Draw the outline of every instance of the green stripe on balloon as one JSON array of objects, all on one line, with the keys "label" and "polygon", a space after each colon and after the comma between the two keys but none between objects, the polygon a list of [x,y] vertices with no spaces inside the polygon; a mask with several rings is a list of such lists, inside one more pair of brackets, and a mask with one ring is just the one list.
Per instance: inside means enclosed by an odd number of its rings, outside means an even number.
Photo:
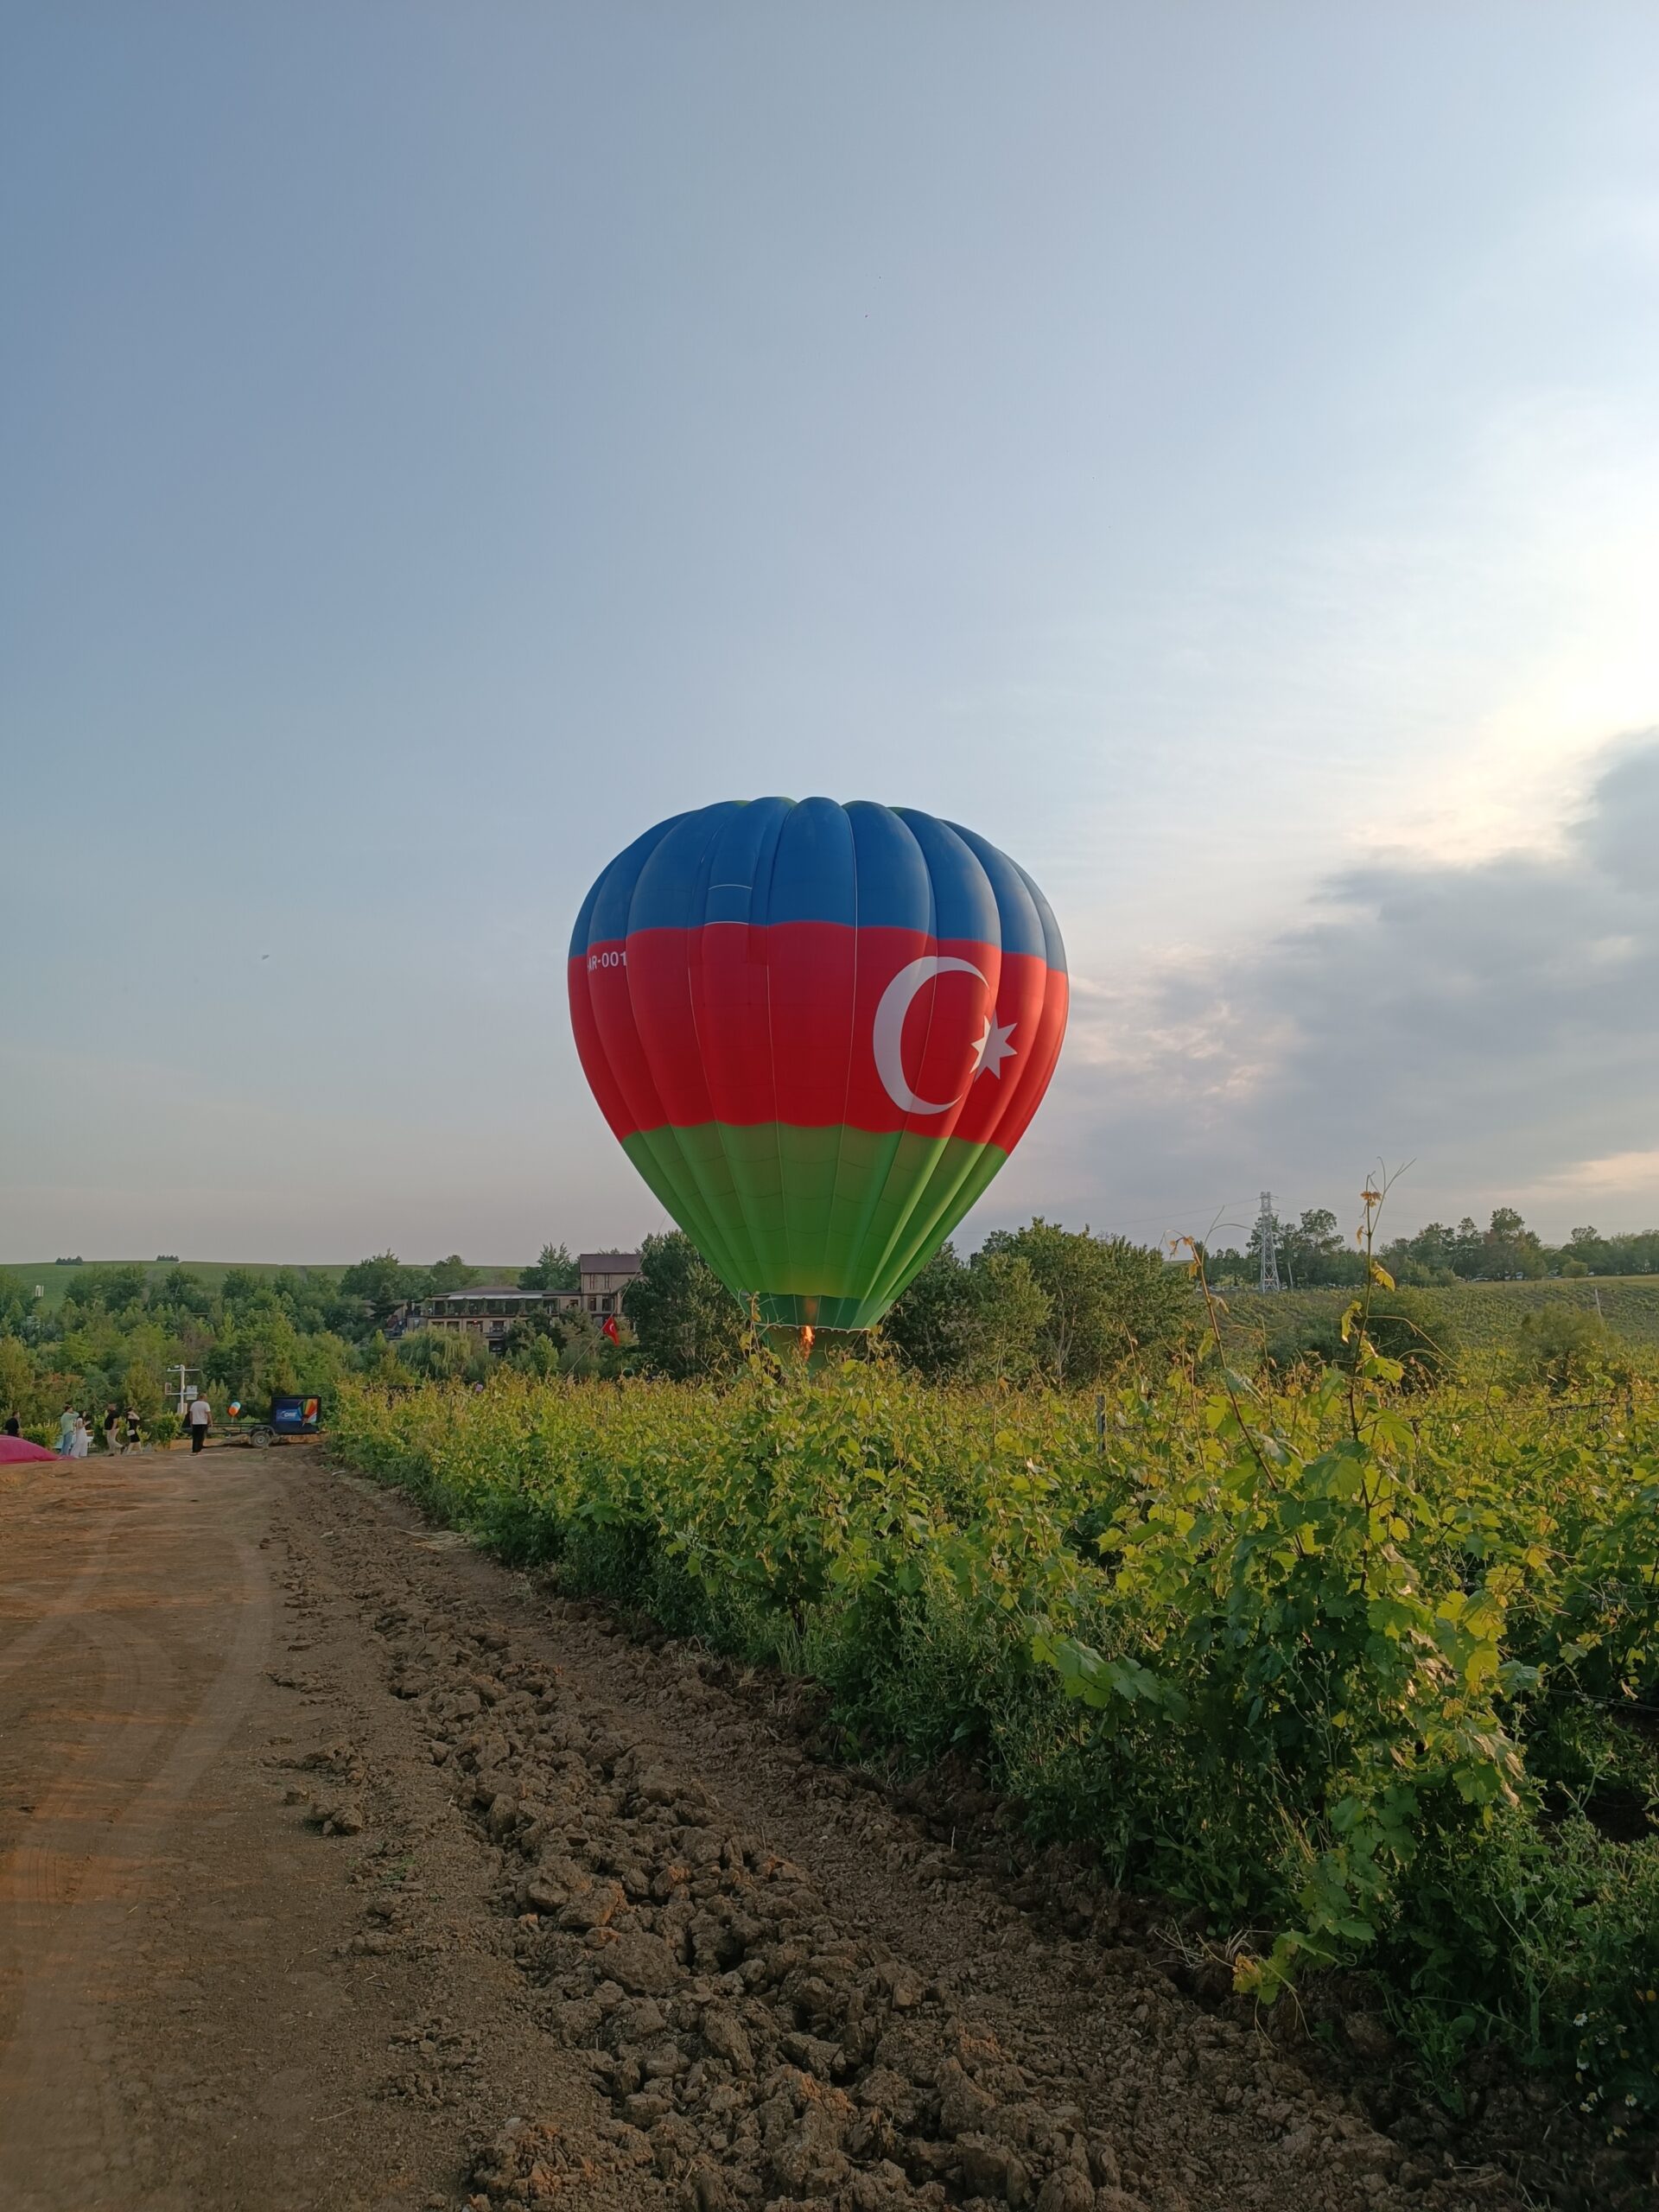
[{"label": "green stripe on balloon", "polygon": [[714,1270],[743,1303],[757,1297],[763,1323],[855,1330],[873,1325],[981,1196],[1007,1157],[1000,1147],[905,1132],[874,1134],[854,1128],[710,1122],[685,1128],[660,1127],[628,1136],[623,1148],[664,1207],[684,1226]]}]

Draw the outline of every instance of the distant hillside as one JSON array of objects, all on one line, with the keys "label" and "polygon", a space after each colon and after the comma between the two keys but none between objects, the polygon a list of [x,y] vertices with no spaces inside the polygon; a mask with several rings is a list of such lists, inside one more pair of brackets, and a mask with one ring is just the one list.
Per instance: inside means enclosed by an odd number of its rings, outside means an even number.
[{"label": "distant hillside", "polygon": [[[1601,1313],[1609,1326],[1631,1343],[1659,1345],[1659,1277],[1643,1276],[1499,1283],[1470,1283],[1413,1294],[1446,1311],[1466,1349],[1502,1348],[1512,1343],[1526,1314],[1552,1306],[1567,1306]],[[1235,1290],[1224,1293],[1230,1326],[1260,1342],[1286,1333],[1305,1321],[1328,1321],[1339,1314],[1357,1294],[1352,1289],[1318,1289],[1267,1294]]]},{"label": "distant hillside", "polygon": [[[54,1262],[10,1262],[0,1265],[0,1274],[19,1284],[29,1297],[38,1284],[41,1292],[40,1305],[43,1311],[54,1311],[62,1305],[73,1283],[88,1266],[143,1264],[152,1282],[168,1272],[175,1262],[93,1260],[65,1265]],[[178,1263],[216,1291],[231,1267],[239,1267],[257,1276],[271,1276],[289,1267],[296,1274],[336,1281],[349,1262],[322,1263],[224,1262],[183,1260]],[[476,1263],[478,1281],[516,1281],[521,1268],[530,1262],[524,1262],[504,1265]]]}]

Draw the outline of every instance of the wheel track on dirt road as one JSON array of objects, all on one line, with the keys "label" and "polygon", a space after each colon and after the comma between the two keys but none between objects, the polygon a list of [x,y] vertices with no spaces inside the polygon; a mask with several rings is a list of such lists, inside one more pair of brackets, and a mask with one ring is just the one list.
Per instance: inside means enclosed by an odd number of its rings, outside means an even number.
[{"label": "wheel track on dirt road", "polygon": [[[0,2148],[10,2190],[8,2212],[67,2212],[69,2207],[111,2205],[111,2176],[124,2164],[125,2128],[107,2051],[107,1994],[135,1932],[133,1920],[177,1821],[206,1769],[222,1752],[248,1703],[270,1645],[275,1602],[259,1553],[239,1535],[223,1539],[227,1648],[203,1683],[189,1684],[158,1636],[120,1616],[123,1593],[112,1570],[107,1528],[69,1592],[7,1652],[12,1675],[72,1625],[98,1694],[77,1712],[58,1767],[37,1800],[28,1833],[0,1866],[0,1904],[4,1909],[0,1984],[10,2026],[0,2047]],[[199,1580],[211,1563],[198,1556],[191,1571]]]},{"label": "wheel track on dirt road", "polygon": [[[0,1650],[0,1687],[24,1667],[37,1660],[60,1634],[73,1624],[103,1576],[107,1562],[111,1533],[106,1529],[100,1534],[92,1555],[67,1588],[60,1590],[41,1609],[34,1624]],[[14,1585],[10,1593],[13,1604],[29,1604],[32,1584]]]}]

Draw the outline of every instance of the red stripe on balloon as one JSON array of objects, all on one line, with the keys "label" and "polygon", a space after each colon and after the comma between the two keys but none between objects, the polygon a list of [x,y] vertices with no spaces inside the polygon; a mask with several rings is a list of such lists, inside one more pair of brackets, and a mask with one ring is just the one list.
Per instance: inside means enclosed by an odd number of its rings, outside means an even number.
[{"label": "red stripe on balloon", "polygon": [[[1034,955],[1007,955],[980,941],[936,940],[919,932],[804,921],[759,928],[736,923],[635,932],[625,941],[594,945],[569,962],[572,1020],[582,1065],[608,1122],[620,1139],[642,1129],[708,1122],[855,1127],[878,1134],[905,1129],[1011,1147],[1028,1123],[1051,1077],[1065,1030],[1068,979]],[[988,1017],[1008,1049],[995,1070],[973,1071]],[[915,963],[964,963],[934,975]]]}]

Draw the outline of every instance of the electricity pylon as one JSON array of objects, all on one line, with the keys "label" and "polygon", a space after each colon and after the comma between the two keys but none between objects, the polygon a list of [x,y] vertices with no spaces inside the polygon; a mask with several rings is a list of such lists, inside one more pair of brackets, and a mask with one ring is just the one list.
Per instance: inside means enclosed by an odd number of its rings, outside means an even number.
[{"label": "electricity pylon", "polygon": [[1261,1292],[1279,1292],[1281,1288],[1276,1244],[1276,1224],[1272,1192],[1264,1190],[1260,1196],[1260,1212],[1256,1226],[1259,1243],[1259,1274],[1258,1287]]}]

